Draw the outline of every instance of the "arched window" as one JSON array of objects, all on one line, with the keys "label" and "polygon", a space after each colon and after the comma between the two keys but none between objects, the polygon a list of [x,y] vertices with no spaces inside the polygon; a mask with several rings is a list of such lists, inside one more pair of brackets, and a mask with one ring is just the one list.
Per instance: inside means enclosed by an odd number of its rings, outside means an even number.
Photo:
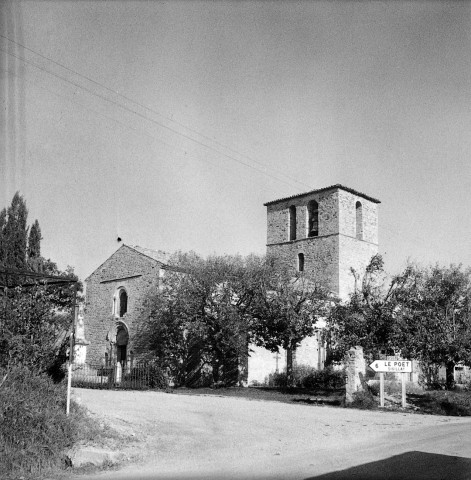
[{"label": "arched window", "polygon": [[126,314],[127,310],[128,296],[125,290],[121,289],[119,293],[119,317],[123,317]]},{"label": "arched window", "polygon": [[311,200],[308,204],[308,237],[313,237],[319,235],[319,207],[317,201]]},{"label": "arched window", "polygon": [[357,201],[356,204],[356,238],[362,240],[363,238],[363,231],[362,210],[362,206],[361,202]]},{"label": "arched window", "polygon": [[303,272],[304,270],[304,255],[303,253],[299,253],[298,256],[298,270],[299,272]]},{"label": "arched window", "polygon": [[289,209],[289,240],[295,240],[296,238],[296,207],[294,206],[290,206]]}]

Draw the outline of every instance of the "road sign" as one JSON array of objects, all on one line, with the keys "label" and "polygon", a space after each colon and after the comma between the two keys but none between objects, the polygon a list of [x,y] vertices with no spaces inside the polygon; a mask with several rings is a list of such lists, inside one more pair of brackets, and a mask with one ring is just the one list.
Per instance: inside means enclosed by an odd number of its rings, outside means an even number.
[{"label": "road sign", "polygon": [[409,360],[376,360],[368,366],[376,372],[393,372],[412,373],[412,362]]}]

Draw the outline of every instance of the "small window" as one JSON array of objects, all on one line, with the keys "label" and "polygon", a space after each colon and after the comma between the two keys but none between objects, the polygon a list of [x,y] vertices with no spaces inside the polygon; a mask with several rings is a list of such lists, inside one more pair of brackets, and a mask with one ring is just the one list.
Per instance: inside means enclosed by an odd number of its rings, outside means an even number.
[{"label": "small window", "polygon": [[363,231],[362,210],[362,206],[361,202],[357,201],[356,204],[356,238],[362,240],[363,238]]},{"label": "small window", "polygon": [[299,272],[303,272],[304,270],[304,255],[303,253],[299,253],[298,256],[298,270]]},{"label": "small window", "polygon": [[296,222],[297,224],[296,217],[296,207],[294,206],[290,206],[289,211],[289,240],[295,240],[296,238]]},{"label": "small window", "polygon": [[313,200],[308,203],[308,237],[314,237],[319,235],[319,206],[317,201]]},{"label": "small window", "polygon": [[126,291],[122,289],[119,294],[119,317],[123,317],[127,312],[127,308],[128,298]]}]

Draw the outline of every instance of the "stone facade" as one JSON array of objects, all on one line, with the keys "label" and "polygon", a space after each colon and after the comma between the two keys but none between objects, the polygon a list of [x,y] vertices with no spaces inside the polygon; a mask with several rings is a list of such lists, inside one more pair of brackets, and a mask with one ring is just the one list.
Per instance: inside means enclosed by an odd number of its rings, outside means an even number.
[{"label": "stone facade", "polygon": [[[361,277],[367,264],[378,251],[378,200],[341,185],[329,187],[266,203],[267,211],[267,254],[275,256],[276,260],[292,269],[293,275],[302,270],[304,275],[327,286],[334,295],[346,300],[355,287],[355,279],[352,269]],[[296,363],[309,365],[323,369],[326,354],[325,347],[316,336],[304,340],[296,352]],[[260,350],[256,348],[249,359],[249,382],[260,381],[275,370],[275,363],[267,361],[270,357]],[[250,369],[250,365],[260,365],[259,358],[263,360],[263,368]],[[282,366],[278,365],[280,372],[287,365],[285,360]],[[282,357],[286,358],[285,352],[280,352]]]},{"label": "stone facade", "polygon": [[[351,268],[361,275],[365,267],[378,248],[378,233],[377,206],[379,201],[341,185],[337,185],[267,203],[267,254],[274,254],[278,262],[283,262],[293,270],[293,274],[300,269],[300,253],[303,257],[304,274],[329,286],[333,294],[345,299],[355,286]],[[80,358],[86,358],[87,363],[109,363],[116,360],[129,362],[133,355],[132,337],[147,293],[151,287],[155,288],[168,266],[169,255],[135,246],[123,245],[86,279],[86,302],[84,316],[84,335]],[[248,364],[248,382],[263,382],[269,374],[286,369],[286,352],[280,351],[278,355],[258,347],[252,346]],[[296,363],[310,365],[322,370],[326,356],[326,350],[320,334],[304,339],[295,355]],[[320,332],[324,325],[317,325]]]},{"label": "stone facade", "polygon": [[132,335],[143,306],[144,298],[149,289],[157,285],[167,266],[168,255],[163,253],[135,246],[123,245],[86,279],[86,301],[84,317],[84,326],[86,338],[90,343],[87,349],[86,363],[109,363],[117,359],[128,363],[133,354]]},{"label": "stone facade", "polygon": [[[272,254],[281,262],[292,268],[294,272],[299,270],[299,254],[304,256],[304,274],[315,280],[319,280],[329,287],[333,294],[345,299],[354,287],[354,277],[351,272],[351,267],[361,274],[371,258],[378,250],[378,200],[346,187],[337,185],[288,198],[266,203],[267,209],[267,254]],[[316,236],[309,236],[309,204],[314,201],[318,206],[317,218],[318,228]],[[290,209],[295,209],[296,233],[294,240],[291,235]]]}]

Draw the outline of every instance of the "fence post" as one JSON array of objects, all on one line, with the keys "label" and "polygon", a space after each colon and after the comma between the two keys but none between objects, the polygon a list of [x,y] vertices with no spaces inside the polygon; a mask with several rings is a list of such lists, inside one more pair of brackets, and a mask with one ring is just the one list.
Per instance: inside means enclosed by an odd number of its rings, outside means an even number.
[{"label": "fence post", "polygon": [[117,362],[116,367],[116,380],[115,380],[117,384],[121,383],[122,375],[122,367],[120,362]]}]

